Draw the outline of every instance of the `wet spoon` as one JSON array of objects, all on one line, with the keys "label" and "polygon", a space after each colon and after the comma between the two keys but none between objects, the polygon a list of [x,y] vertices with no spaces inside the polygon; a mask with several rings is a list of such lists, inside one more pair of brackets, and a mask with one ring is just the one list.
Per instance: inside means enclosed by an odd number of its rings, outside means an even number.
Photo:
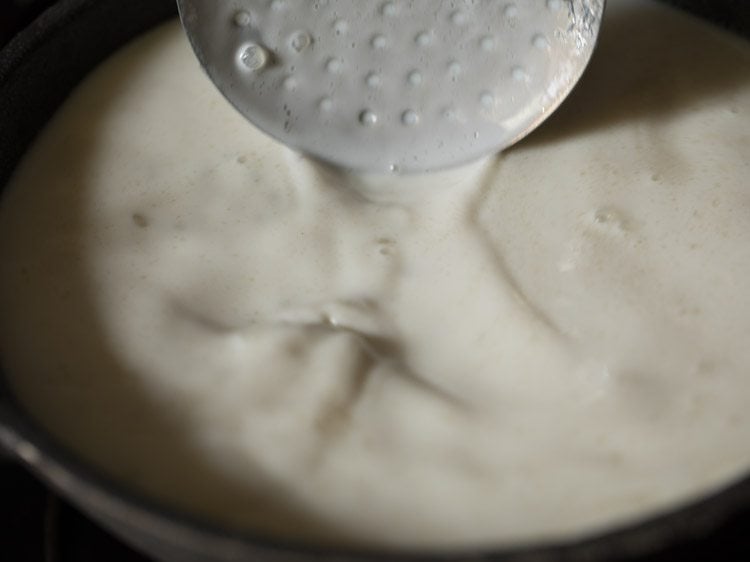
[{"label": "wet spoon", "polygon": [[453,167],[502,150],[528,134],[556,109],[579,80],[593,53],[606,0],[383,0],[177,0],[183,24],[201,64],[224,95],[249,121],[286,145],[324,161],[357,171],[415,173]]}]

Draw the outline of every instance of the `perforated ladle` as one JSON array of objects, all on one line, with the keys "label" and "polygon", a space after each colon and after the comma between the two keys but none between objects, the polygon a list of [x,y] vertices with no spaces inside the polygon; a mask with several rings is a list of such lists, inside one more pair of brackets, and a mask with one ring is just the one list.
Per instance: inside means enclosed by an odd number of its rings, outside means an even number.
[{"label": "perforated ladle", "polygon": [[224,95],[251,122],[286,145],[334,165],[365,172],[425,172],[459,165],[502,150],[526,135],[555,110],[579,80],[593,52],[606,0],[178,0],[182,21],[201,64]]}]

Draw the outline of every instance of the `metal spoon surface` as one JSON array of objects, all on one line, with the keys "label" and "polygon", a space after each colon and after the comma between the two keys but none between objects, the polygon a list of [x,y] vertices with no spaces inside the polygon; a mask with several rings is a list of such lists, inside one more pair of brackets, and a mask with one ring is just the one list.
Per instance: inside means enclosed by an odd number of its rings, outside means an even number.
[{"label": "metal spoon surface", "polygon": [[227,99],[251,122],[286,145],[331,164],[356,171],[415,173],[453,167],[502,150],[528,134],[556,109],[580,79],[593,53],[606,0],[214,0],[177,0],[183,24],[202,66]]}]

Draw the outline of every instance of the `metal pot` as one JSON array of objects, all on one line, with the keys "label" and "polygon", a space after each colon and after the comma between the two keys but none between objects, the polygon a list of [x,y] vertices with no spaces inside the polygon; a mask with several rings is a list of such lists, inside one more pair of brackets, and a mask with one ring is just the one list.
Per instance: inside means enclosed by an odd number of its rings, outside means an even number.
[{"label": "metal pot", "polygon": [[[59,445],[29,417],[11,395],[0,370],[0,444],[46,482],[117,535],[157,559],[172,562],[208,562],[249,560],[272,561],[295,560],[365,561],[386,560],[504,560],[518,562],[605,560],[642,556],[689,539],[700,538],[750,504],[750,476],[712,496],[656,518],[573,543],[532,545],[496,552],[425,553],[417,554],[332,550],[231,532],[161,506],[113,483]],[[94,66],[135,35],[176,14],[174,0],[60,0],[0,51],[0,188],[4,187],[24,152],[63,100]],[[750,38],[750,9],[744,0],[672,0]]]}]

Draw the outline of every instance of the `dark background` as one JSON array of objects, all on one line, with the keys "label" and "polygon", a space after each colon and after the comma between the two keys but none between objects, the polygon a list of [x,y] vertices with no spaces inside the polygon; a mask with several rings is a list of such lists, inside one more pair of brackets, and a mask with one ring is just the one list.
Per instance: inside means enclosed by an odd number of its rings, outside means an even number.
[{"label": "dark background", "polygon": [[55,3],[55,0],[0,0],[0,48],[6,43],[14,33],[24,27],[45,8]]},{"label": "dark background", "polygon": [[[63,501],[56,497],[21,467],[0,456],[0,562],[146,562],[146,559],[123,546]],[[750,562],[750,507],[745,512],[723,526],[708,538],[691,542],[654,555],[643,562],[704,562]],[[725,26],[750,36],[750,0],[666,0],[688,8],[701,16],[708,16]],[[0,0],[0,48],[47,7],[54,4],[56,0]]]}]

